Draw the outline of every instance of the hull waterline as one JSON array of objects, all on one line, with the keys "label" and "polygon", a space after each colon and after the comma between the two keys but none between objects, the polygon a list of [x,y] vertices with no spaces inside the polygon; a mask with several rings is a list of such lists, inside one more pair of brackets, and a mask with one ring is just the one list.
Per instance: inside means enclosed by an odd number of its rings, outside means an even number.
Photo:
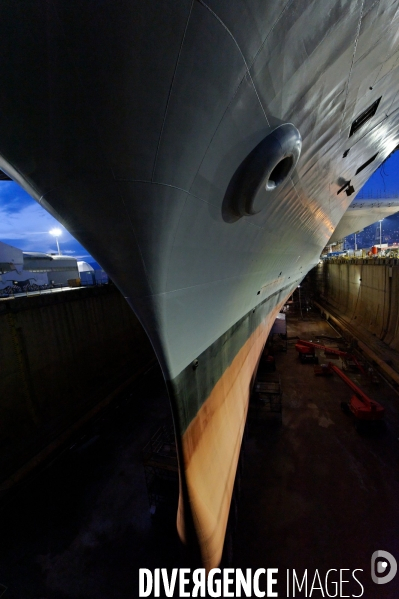
[{"label": "hull waterline", "polygon": [[[200,547],[202,561],[209,568],[219,563],[254,368],[275,315],[286,298],[318,260],[319,255],[358,190],[399,142],[398,3],[359,0],[278,2],[203,0],[156,1],[48,2],[43,0],[29,5],[19,1],[1,3],[0,50],[5,57],[0,100],[0,168],[23,187],[91,252],[118,286],[141,321],[158,356],[169,389],[179,449],[181,491],[178,525],[182,538]],[[281,131],[300,132],[277,158],[269,160]]]}]

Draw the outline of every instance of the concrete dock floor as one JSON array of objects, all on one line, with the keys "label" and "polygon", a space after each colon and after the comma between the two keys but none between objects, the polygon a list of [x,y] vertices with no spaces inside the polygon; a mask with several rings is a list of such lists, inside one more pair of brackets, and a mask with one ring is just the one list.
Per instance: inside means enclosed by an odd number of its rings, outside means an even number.
[{"label": "concrete dock floor", "polygon": [[[236,567],[276,567],[283,571],[295,569],[302,576],[306,567],[312,578],[316,569],[324,575],[331,568],[364,569],[358,576],[365,589],[362,597],[391,599],[399,597],[399,577],[385,585],[375,585],[370,578],[371,557],[374,551],[382,549],[390,552],[399,560],[399,459],[399,397],[382,379],[378,385],[366,382],[360,374],[350,374],[351,378],[372,398],[380,402],[386,409],[386,430],[360,434],[355,430],[353,419],[341,411],[339,402],[350,400],[351,390],[337,377],[315,377],[312,364],[301,364],[294,349],[296,339],[290,339],[287,352],[276,354],[276,367],[282,378],[283,396],[282,426],[269,420],[266,428],[262,422],[250,422],[244,450],[245,462],[234,561]],[[334,336],[338,334],[315,314],[307,320],[288,316],[288,337],[299,337],[333,347],[340,346],[334,340],[322,339],[319,335]],[[360,594],[360,585],[343,585],[343,595]],[[323,352],[317,351],[320,363],[329,362]],[[279,586],[279,597],[287,597],[285,585]],[[342,368],[342,360],[330,360]],[[315,591],[311,596],[322,597],[321,591]]]},{"label": "concrete dock floor", "polygon": [[[329,569],[344,569],[344,580],[351,578],[351,570],[362,569],[357,575],[364,588],[362,596],[368,599],[397,599],[399,592],[399,575],[389,584],[375,585],[370,578],[371,553],[378,550],[390,551],[399,562],[399,396],[382,381],[377,385],[366,382],[357,374],[351,375],[369,395],[383,404],[386,410],[386,429],[372,434],[357,433],[352,418],[341,411],[339,402],[349,400],[351,392],[338,377],[314,377],[312,364],[300,364],[295,349],[296,336],[312,339],[337,335],[326,322],[313,313],[306,321],[292,314],[288,319],[288,350],[276,353],[277,372],[281,375],[283,392],[282,424],[276,414],[266,418],[249,418],[242,456],[241,492],[230,566],[238,568],[279,568],[279,597],[288,597],[284,583],[287,569],[295,569],[299,578],[306,568],[311,580],[317,568],[322,578]],[[133,599],[138,597],[138,568],[185,567],[190,563],[175,533],[174,516],[152,518],[149,510],[141,451],[154,430],[170,416],[165,389],[159,369],[153,368],[105,413],[83,431],[77,442],[27,486],[23,487],[0,512],[0,595],[7,599]],[[352,583],[344,583],[342,596],[360,595],[361,588],[352,578]],[[326,597],[326,591],[314,590],[311,597]],[[326,345],[335,345],[336,341],[323,339]],[[327,360],[319,353],[320,363]]]}]

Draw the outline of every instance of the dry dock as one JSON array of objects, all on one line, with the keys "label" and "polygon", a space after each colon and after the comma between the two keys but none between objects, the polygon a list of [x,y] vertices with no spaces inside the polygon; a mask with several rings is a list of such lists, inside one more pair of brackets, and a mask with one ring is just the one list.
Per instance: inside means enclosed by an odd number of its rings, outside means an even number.
[{"label": "dry dock", "polygon": [[[370,578],[370,558],[374,550],[384,549],[399,558],[398,510],[399,506],[399,406],[397,393],[382,380],[377,384],[363,381],[357,373],[350,375],[386,408],[386,429],[378,434],[359,434],[354,428],[353,421],[340,410],[340,401],[349,400],[350,391],[339,378],[315,378],[312,364],[300,364],[294,347],[297,335],[306,339],[321,338],[325,344],[339,344],[320,336],[334,337],[338,334],[314,311],[304,320],[292,313],[288,319],[288,349],[275,353],[277,372],[281,375],[283,394],[281,423],[278,415],[249,419],[243,450],[237,520],[226,565],[243,568],[277,567],[280,572],[295,568],[299,576],[306,569],[313,575],[315,569],[324,574],[329,569],[363,569],[359,576],[365,590],[362,596],[368,599],[398,599],[399,577],[386,585],[375,585]],[[0,582],[6,589],[3,599],[130,599],[138,597],[138,568],[191,566],[177,538],[173,517],[154,518],[150,516],[141,451],[155,429],[170,418],[165,388],[159,370],[155,367],[135,383],[82,432],[67,451],[1,511]],[[360,593],[360,586],[348,583],[343,588],[347,595]],[[285,597],[285,574],[280,577],[279,597]],[[322,597],[321,591],[314,591],[311,597]]]},{"label": "dry dock", "polygon": [[45,293],[0,300],[0,499],[14,483],[30,473],[36,465],[42,463],[68,438],[79,422],[93,415],[101,403],[107,402],[120,387],[133,378],[155,358],[150,343],[139,322],[114,284],[97,287],[71,289],[51,294]]}]

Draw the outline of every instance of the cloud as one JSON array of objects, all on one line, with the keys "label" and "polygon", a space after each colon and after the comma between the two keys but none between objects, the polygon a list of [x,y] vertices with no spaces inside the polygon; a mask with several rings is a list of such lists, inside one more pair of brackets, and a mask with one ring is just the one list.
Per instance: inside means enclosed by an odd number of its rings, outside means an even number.
[{"label": "cloud", "polygon": [[0,184],[0,204],[3,210],[8,214],[17,214],[26,206],[31,205],[34,200],[17,184],[12,181],[2,181]]},{"label": "cloud", "polygon": [[59,228],[62,232],[59,241],[61,253],[66,254],[72,254],[77,258],[83,257],[92,259],[90,255],[72,235],[34,200],[14,182],[0,182],[0,240],[26,251],[37,251],[49,253],[57,252],[56,239],[48,233],[53,228]]}]

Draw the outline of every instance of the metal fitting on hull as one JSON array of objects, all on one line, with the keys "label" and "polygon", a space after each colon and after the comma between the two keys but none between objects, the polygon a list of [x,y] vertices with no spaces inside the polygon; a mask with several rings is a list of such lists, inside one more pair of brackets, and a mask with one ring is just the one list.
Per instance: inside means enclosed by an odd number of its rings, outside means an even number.
[{"label": "metal fitting on hull", "polygon": [[259,213],[266,206],[267,193],[276,189],[289,177],[295,168],[301,153],[302,141],[299,131],[290,122],[279,126],[255,147],[240,165],[234,174],[227,189],[225,199],[228,203],[231,211],[238,217],[249,216]]}]

